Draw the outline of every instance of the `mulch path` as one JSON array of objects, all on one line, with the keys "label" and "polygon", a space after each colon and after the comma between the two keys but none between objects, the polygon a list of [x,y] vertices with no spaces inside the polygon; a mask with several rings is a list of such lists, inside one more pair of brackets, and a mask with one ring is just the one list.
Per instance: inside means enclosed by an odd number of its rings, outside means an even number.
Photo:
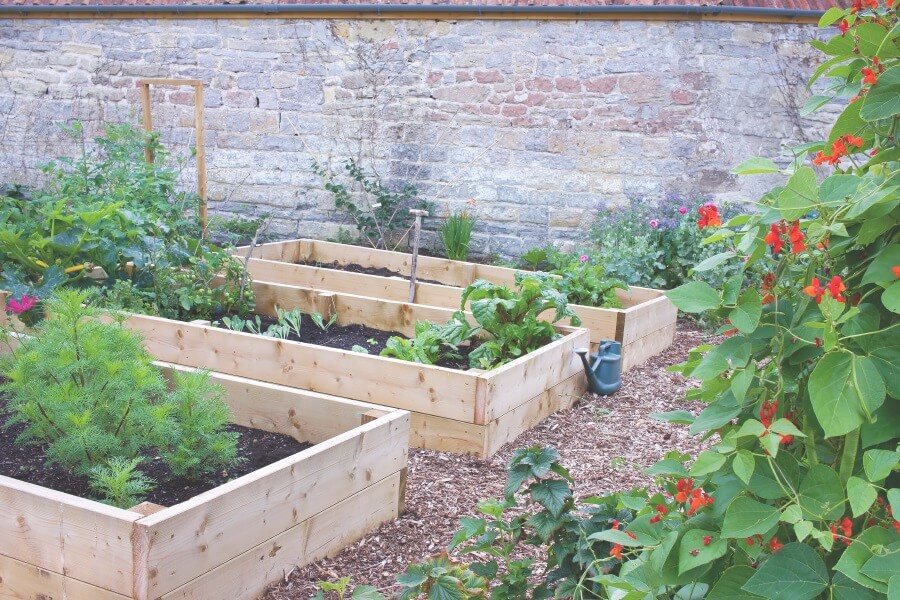
[{"label": "mulch path", "polygon": [[695,455],[708,443],[690,436],[687,427],[655,421],[649,417],[650,413],[681,409],[697,414],[704,407],[703,403],[680,400],[686,390],[698,384],[665,369],[686,359],[688,350],[709,340],[709,336],[688,322],[680,322],[674,344],[660,355],[624,374],[622,389],[612,396],[602,397],[588,393],[574,408],[554,414],[533,430],[525,433],[488,460],[426,450],[410,449],[406,498],[408,511],[395,521],[384,525],[332,558],[327,558],[287,574],[282,582],[268,591],[264,600],[306,600],[316,592],[315,582],[351,576],[353,583],[373,585],[389,597],[398,590],[394,578],[410,564],[445,550],[458,526],[458,518],[475,515],[475,507],[480,500],[501,496],[506,477],[505,469],[514,449],[537,444],[554,447],[562,456],[561,461],[576,480],[575,494],[581,497],[625,490],[637,486],[652,486],[652,479],[641,472],[674,449]]}]

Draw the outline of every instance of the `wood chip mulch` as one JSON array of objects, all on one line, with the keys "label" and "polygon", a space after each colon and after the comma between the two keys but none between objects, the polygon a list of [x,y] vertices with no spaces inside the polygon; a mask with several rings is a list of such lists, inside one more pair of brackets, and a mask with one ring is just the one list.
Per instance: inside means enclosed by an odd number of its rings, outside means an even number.
[{"label": "wood chip mulch", "polygon": [[680,321],[673,346],[656,357],[624,374],[622,388],[612,396],[602,397],[588,393],[574,408],[558,412],[532,430],[525,433],[488,460],[427,450],[411,449],[408,463],[407,512],[394,522],[388,523],[336,555],[286,574],[283,581],[269,590],[264,600],[306,600],[316,593],[316,582],[351,576],[353,584],[375,585],[387,598],[398,591],[394,578],[409,565],[445,550],[458,526],[458,518],[476,515],[476,504],[483,499],[501,497],[506,478],[506,466],[514,449],[538,444],[555,448],[562,455],[561,462],[574,476],[576,497],[584,497],[652,485],[652,479],[641,472],[674,449],[695,455],[709,443],[690,436],[687,427],[651,420],[650,413],[682,409],[698,414],[703,403],[681,401],[684,392],[698,383],[665,369],[684,360],[691,348],[710,341],[710,336],[689,322]]}]

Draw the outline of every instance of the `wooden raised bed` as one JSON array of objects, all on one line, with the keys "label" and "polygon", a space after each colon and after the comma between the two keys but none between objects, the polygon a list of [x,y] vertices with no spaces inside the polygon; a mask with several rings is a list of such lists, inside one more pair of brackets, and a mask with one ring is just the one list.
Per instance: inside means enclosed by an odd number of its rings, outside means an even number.
[{"label": "wooden raised bed", "polygon": [[[267,587],[295,567],[334,554],[383,522],[396,518],[403,505],[410,414],[358,402],[215,373],[211,376],[226,389],[234,423],[285,434],[316,445],[176,505],[155,512],[119,509],[0,475],[0,595],[1,599],[68,600],[145,600],[185,598],[196,600],[253,600]],[[380,416],[366,423],[365,415],[378,408]]]},{"label": "wooden raised bed", "polygon": [[[486,457],[557,410],[571,406],[586,390],[586,378],[574,348],[588,346],[588,332],[581,328],[559,328],[565,337],[492,371],[458,370],[226,330],[199,323],[186,323],[156,317],[133,315],[126,320],[126,326],[140,331],[151,354],[162,360],[412,411],[410,443],[414,446]],[[321,312],[327,319],[332,312],[339,314],[338,324],[363,324],[379,329],[412,335],[416,320],[430,320],[441,323],[450,320],[451,310],[339,293],[325,293],[308,288],[254,281],[258,313],[274,315],[276,306]]]},{"label": "wooden raised bed", "polygon": [[[296,263],[357,264],[365,267],[386,268],[406,276],[410,273],[411,254],[304,239],[258,245],[253,251],[249,271],[255,279],[350,293],[363,294],[396,301],[408,300],[408,280],[389,278],[296,264]],[[608,309],[576,305],[571,305],[582,321],[582,326],[589,329],[591,344],[596,345],[602,340],[616,339],[623,344],[623,370],[638,365],[667,348],[674,340],[677,310],[662,291],[632,286],[628,291],[616,290],[624,309]],[[415,302],[419,304],[455,309],[459,308],[462,290],[478,278],[512,286],[517,270],[432,257],[419,256],[417,264],[417,279],[439,281],[442,285],[417,282]],[[239,254],[246,255],[247,247],[239,249]]]}]

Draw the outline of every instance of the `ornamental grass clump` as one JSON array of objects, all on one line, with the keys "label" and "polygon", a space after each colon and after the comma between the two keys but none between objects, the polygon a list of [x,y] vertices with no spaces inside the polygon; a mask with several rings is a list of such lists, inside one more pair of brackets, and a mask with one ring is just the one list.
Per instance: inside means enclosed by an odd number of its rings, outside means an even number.
[{"label": "ornamental grass clump", "polygon": [[84,305],[88,294],[76,291],[61,291],[57,298],[47,301],[48,316],[26,335],[16,335],[7,329],[1,333],[10,353],[0,356],[0,374],[8,380],[0,388],[5,396],[6,427],[23,426],[16,443],[43,445],[48,462],[93,479],[90,487],[101,491],[100,498],[106,501],[126,500],[129,504],[150,486],[137,467],[149,456],[159,456],[176,476],[196,478],[236,462],[237,435],[222,430],[229,421],[229,409],[222,399],[223,389],[210,383],[205,372],[174,372],[172,389],[143,347],[140,336],[117,323],[102,322],[96,310]]},{"label": "ornamental grass clump", "polygon": [[438,235],[445,248],[447,256],[450,260],[467,261],[469,256],[472,233],[477,220],[474,210],[474,200],[470,200],[467,204],[468,208],[450,213],[439,227]]}]

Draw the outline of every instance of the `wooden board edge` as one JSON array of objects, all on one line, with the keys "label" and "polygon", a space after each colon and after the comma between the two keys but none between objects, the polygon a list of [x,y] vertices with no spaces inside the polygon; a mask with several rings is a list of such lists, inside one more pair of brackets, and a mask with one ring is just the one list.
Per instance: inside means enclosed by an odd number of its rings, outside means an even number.
[{"label": "wooden board edge", "polygon": [[0,553],[0,599],[7,600],[25,599],[30,600],[54,600],[58,599],[73,600],[132,600],[132,596],[124,595],[84,582],[72,577],[62,575],[16,559]]},{"label": "wooden board edge", "polygon": [[624,346],[622,352],[623,356],[622,371],[624,372],[634,367],[641,365],[670,347],[673,344],[678,324],[674,323],[669,326],[659,330],[632,343]]},{"label": "wooden board edge", "polygon": [[389,477],[315,515],[284,532],[235,557],[231,560],[162,596],[158,600],[190,599],[195,600],[255,600],[273,581],[283,578],[285,573],[325,557],[336,555],[339,551],[362,537],[380,524],[397,518],[400,494],[401,475],[399,471]]}]

